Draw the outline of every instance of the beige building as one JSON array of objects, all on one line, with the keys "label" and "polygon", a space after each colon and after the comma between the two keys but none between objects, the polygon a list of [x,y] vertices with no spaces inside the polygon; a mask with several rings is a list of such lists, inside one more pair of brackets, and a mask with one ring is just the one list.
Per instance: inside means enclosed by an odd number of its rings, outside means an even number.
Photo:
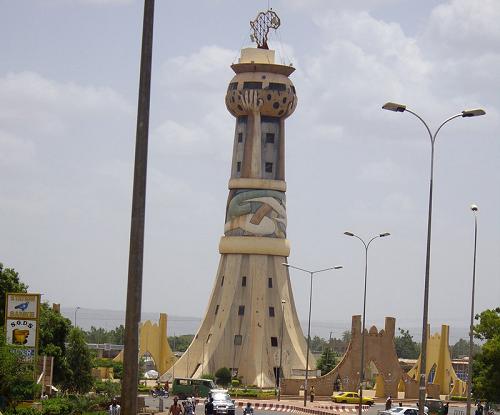
[{"label": "beige building", "polygon": [[[263,48],[244,48],[238,63],[232,65],[235,75],[229,84],[226,96],[226,107],[236,119],[230,180],[224,232],[219,245],[220,261],[207,309],[201,325],[191,345],[175,365],[161,377],[166,380],[175,377],[200,377],[204,373],[214,374],[220,367],[229,367],[246,385],[274,386],[279,372],[280,348],[282,339],[282,376],[289,378],[294,371],[306,369],[306,344],[296,312],[288,268],[282,265],[287,259],[290,249],[286,234],[287,219],[285,197],[285,119],[293,113],[297,103],[295,87],[289,78],[295,68],[274,63],[274,51]],[[311,355],[309,369],[314,369],[316,364]]]}]

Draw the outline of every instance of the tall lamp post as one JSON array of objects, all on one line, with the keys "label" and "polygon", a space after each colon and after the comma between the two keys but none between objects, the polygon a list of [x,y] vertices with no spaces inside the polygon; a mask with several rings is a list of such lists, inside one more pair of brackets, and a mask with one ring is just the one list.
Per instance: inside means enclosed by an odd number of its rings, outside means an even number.
[{"label": "tall lamp post", "polygon": [[466,415],[471,415],[471,404],[472,374],[473,352],[473,335],[474,313],[475,286],[476,266],[477,238],[477,220],[478,206],[474,204],[470,206],[474,216],[474,245],[473,262],[472,283],[471,306],[470,322],[469,341],[468,373],[467,384],[467,398]]},{"label": "tall lamp post", "polygon": [[405,105],[391,102],[388,102],[382,106],[383,109],[398,112],[408,112],[416,117],[424,124],[429,136],[431,144],[431,156],[428,211],[427,234],[426,262],[425,269],[424,298],[423,312],[422,333],[419,384],[419,415],[424,415],[424,406],[426,391],[426,364],[428,313],[429,281],[431,243],[431,232],[433,192],[434,151],[435,142],[437,135],[443,126],[450,121],[460,117],[466,118],[484,115],[485,111],[482,109],[465,110],[444,120],[439,126],[433,134],[427,124],[421,116],[409,109]]},{"label": "tall lamp post", "polygon": [[286,300],[282,299],[281,302],[282,317],[281,322],[280,344],[279,364],[278,382],[278,401],[280,401],[281,393],[281,388],[282,366],[282,362],[283,344],[284,322],[284,305],[286,304]]},{"label": "tall lamp post", "polygon": [[285,263],[281,264],[286,267],[291,268],[305,272],[310,274],[310,289],[309,304],[308,327],[307,343],[306,360],[306,367],[304,387],[304,408],[307,404],[307,391],[308,383],[309,361],[310,337],[311,315],[312,303],[313,281],[313,276],[318,273],[330,270],[336,270],[344,267],[340,265],[319,270],[313,271],[308,270],[304,269]]},{"label": "tall lamp post", "polygon": [[75,308],[74,317],[74,327],[77,328],[77,311],[81,309],[82,308],[78,306],[78,307]]},{"label": "tall lamp post", "polygon": [[358,411],[359,415],[363,414],[362,413],[362,399],[363,393],[364,371],[364,351],[365,329],[366,302],[367,282],[368,260],[368,249],[370,245],[375,239],[389,236],[391,234],[387,232],[379,234],[371,238],[367,243],[360,237],[352,232],[346,231],[344,234],[351,237],[354,237],[360,240],[364,246],[365,250],[365,261],[364,284],[363,307],[362,325],[361,338],[361,351],[360,372],[359,395],[359,400]]}]

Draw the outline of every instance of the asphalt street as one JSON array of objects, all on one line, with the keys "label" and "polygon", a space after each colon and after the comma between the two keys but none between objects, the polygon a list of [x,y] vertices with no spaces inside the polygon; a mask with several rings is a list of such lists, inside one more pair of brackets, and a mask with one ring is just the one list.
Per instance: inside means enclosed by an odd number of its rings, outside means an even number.
[{"label": "asphalt street", "polygon": [[[160,398],[153,398],[149,396],[145,398],[146,405],[151,408],[158,410]],[[384,404],[375,404],[362,414],[367,415],[376,415],[378,410],[384,409]],[[289,412],[256,410],[254,408],[254,415],[268,415],[280,413],[287,413]],[[163,400],[163,411],[167,413],[169,406],[173,403],[173,399],[170,397]],[[199,404],[196,408],[196,415],[204,415],[204,406]],[[236,414],[239,415],[243,414],[243,408],[236,408]],[[355,415],[353,411],[352,415]]]}]

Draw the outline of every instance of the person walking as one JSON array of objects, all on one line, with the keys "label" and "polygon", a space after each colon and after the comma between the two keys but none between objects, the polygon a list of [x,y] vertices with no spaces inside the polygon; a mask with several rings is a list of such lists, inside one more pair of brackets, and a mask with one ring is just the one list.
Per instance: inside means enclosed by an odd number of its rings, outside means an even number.
[{"label": "person walking", "polygon": [[250,402],[248,402],[246,406],[243,410],[243,415],[253,415],[254,411],[252,407]]},{"label": "person walking", "polygon": [[443,415],[448,415],[449,409],[449,402],[445,402],[447,403],[444,406],[443,411]]},{"label": "person walking", "polygon": [[121,409],[120,405],[117,403],[117,399],[113,397],[112,402],[109,407],[109,412],[108,410],[109,415],[120,415]]},{"label": "person walking", "polygon": [[388,396],[388,397],[385,404],[385,410],[390,410],[392,406],[392,400],[391,396]]},{"label": "person walking", "polygon": [[213,397],[210,397],[208,402],[205,405],[205,415],[214,415],[214,408],[213,401]]},{"label": "person walking", "polygon": [[315,387],[313,386],[311,386],[310,391],[310,401],[311,403],[314,402],[315,394]]},{"label": "person walking", "polygon": [[178,403],[178,396],[174,397],[173,404],[170,406],[168,415],[179,415],[183,413],[183,409],[181,404]]}]

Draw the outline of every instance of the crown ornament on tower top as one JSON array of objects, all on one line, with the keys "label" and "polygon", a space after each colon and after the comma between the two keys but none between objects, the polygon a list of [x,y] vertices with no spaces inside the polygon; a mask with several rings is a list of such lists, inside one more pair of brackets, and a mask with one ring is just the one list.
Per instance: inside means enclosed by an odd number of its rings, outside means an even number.
[{"label": "crown ornament on tower top", "polygon": [[280,25],[280,20],[277,14],[271,9],[264,12],[259,12],[255,19],[249,23],[252,29],[252,33],[250,34],[250,38],[252,41],[257,43],[257,47],[261,49],[269,49],[267,42],[268,38],[268,34],[270,29],[277,29]]}]

